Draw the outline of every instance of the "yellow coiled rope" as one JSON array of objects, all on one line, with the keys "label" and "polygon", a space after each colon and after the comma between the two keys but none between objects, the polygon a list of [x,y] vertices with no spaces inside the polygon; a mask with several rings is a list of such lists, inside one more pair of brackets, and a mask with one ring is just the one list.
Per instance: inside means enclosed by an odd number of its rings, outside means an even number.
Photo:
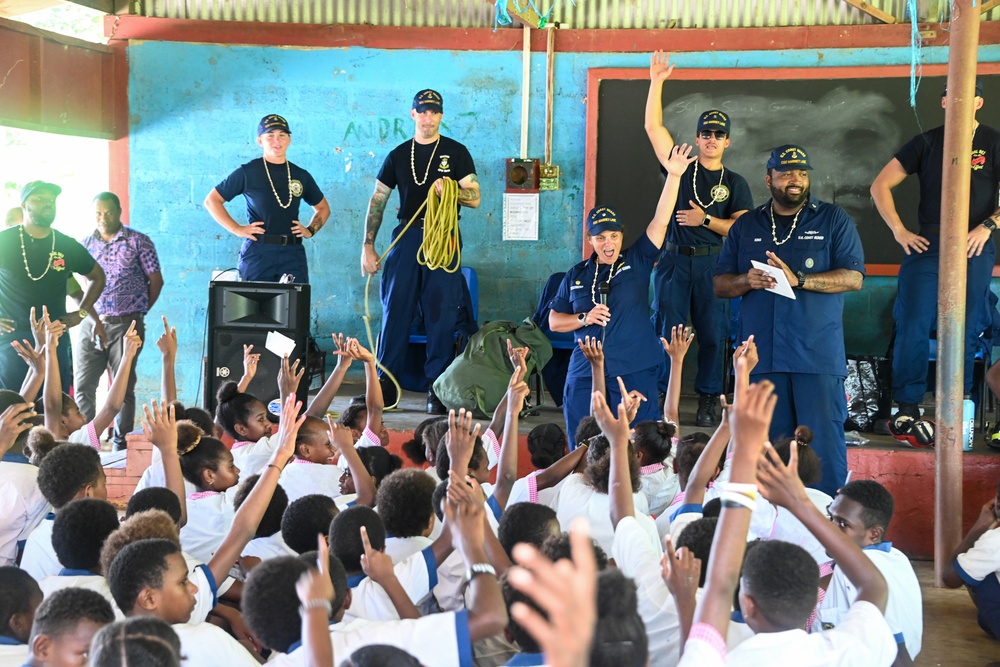
[{"label": "yellow coiled rope", "polygon": [[[417,253],[417,263],[432,270],[443,270],[449,273],[454,273],[459,270],[461,263],[461,251],[459,241],[458,210],[458,182],[446,178],[443,182],[442,194],[438,197],[435,188],[431,188],[426,199],[414,214],[403,229],[378,259],[380,264],[426,208],[423,239]],[[365,314],[363,318],[365,324],[370,348],[376,358],[376,364],[393,383],[396,388],[396,401],[385,409],[391,409],[398,406],[401,395],[401,388],[397,380],[390,371],[378,362],[378,350],[371,326],[372,315],[370,309],[370,290],[373,274],[368,275],[365,291]]]}]

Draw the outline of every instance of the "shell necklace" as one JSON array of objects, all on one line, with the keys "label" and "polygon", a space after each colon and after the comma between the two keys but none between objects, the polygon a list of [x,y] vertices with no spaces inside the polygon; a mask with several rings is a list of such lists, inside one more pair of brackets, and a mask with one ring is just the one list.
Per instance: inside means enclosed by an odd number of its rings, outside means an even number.
[{"label": "shell necklace", "polygon": [[[694,167],[692,177],[692,190],[696,202],[705,212],[709,206],[710,206],[718,201],[713,193],[711,204],[705,205],[700,199],[697,192],[697,186],[696,181],[699,165],[697,159],[694,163]],[[709,192],[714,193],[718,187],[722,185],[725,172],[725,167],[723,166],[722,168],[718,185]]]},{"label": "shell necklace", "polygon": [[411,171],[414,181],[417,186],[423,186],[426,182],[428,178],[430,168],[441,138],[439,134],[434,146],[432,153],[428,161],[423,180],[418,180],[415,168],[415,139],[411,139],[411,148],[410,161]]},{"label": "shell necklace", "polygon": [[50,235],[52,238],[52,244],[48,259],[47,265],[45,271],[39,276],[32,275],[26,254],[23,227],[19,227],[20,242],[23,261],[27,275],[31,280],[36,282],[45,277],[51,268],[52,264],[52,255],[55,251],[55,234],[54,230],[50,230]]},{"label": "shell necklace", "polygon": [[266,159],[262,158],[269,183],[277,202],[281,208],[286,209],[290,207],[293,201],[294,196],[292,192],[292,180],[290,170],[290,164],[287,159],[285,162],[288,176],[289,199],[287,204],[282,202],[277,192],[269,172]]}]

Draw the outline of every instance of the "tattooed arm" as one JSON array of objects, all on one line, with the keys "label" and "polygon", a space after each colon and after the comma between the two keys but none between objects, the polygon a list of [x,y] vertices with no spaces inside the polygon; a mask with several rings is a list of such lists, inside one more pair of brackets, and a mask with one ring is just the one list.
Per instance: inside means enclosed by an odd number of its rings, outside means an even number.
[{"label": "tattooed arm", "polygon": [[480,192],[478,179],[476,174],[470,174],[459,181],[459,185],[460,189],[458,195],[460,205],[472,208],[478,207],[480,203]]},{"label": "tattooed arm", "polygon": [[390,188],[380,181],[376,180],[376,187],[370,200],[366,220],[365,235],[361,259],[361,270],[363,276],[377,273],[380,268],[378,254],[375,250],[374,243],[381,225],[385,209],[391,192]]}]

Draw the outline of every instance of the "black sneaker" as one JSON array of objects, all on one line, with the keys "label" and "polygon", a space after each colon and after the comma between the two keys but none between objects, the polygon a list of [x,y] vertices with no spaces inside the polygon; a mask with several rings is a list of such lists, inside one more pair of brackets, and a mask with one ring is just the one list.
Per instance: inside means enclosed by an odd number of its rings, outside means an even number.
[{"label": "black sneaker", "polygon": [[386,376],[384,376],[379,379],[383,397],[383,404],[386,406],[392,406],[398,401],[398,393],[395,384]]},{"label": "black sneaker", "polygon": [[715,408],[716,408],[717,398],[709,394],[699,394],[699,403],[696,418],[696,425],[699,427],[711,427],[716,425],[717,419]]},{"label": "black sneaker", "polygon": [[448,414],[448,410],[436,395],[433,390],[429,390],[427,398],[426,411],[427,414],[436,415],[443,415]]},{"label": "black sneaker", "polygon": [[902,403],[898,403],[898,411],[892,416],[892,421],[895,422],[898,417],[902,415],[908,416],[914,420],[919,420],[921,416],[918,404]]}]

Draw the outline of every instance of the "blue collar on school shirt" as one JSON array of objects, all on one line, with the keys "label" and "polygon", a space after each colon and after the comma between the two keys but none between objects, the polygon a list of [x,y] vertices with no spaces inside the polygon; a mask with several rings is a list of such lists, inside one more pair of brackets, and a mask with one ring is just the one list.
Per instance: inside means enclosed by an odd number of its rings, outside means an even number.
[{"label": "blue collar on school shirt", "polygon": [[531,667],[543,665],[545,664],[544,653],[518,653],[511,658],[508,662],[506,662],[504,667]]},{"label": "blue collar on school shirt", "polygon": [[4,454],[0,460],[4,462],[8,462],[26,464],[31,464],[28,458],[22,454],[14,452],[9,452]]},{"label": "blue collar on school shirt", "polygon": [[888,541],[885,541],[880,543],[867,546],[862,549],[865,550],[875,550],[884,552],[889,553],[892,548],[892,543]]},{"label": "blue collar on school shirt", "polygon": [[367,575],[362,573],[357,575],[349,576],[347,578],[347,584],[349,588],[354,588],[358,586],[363,580],[367,578]]},{"label": "blue collar on school shirt", "polygon": [[745,620],[740,610],[733,610],[731,614],[731,622],[745,624]]},{"label": "blue collar on school shirt", "polygon": [[6,636],[0,636],[0,645],[9,645],[14,646],[25,645],[19,641],[15,638]]},{"label": "blue collar on school shirt", "polygon": [[[290,654],[301,647],[302,643],[301,639],[288,646],[287,650],[284,654]],[[337,622],[331,622],[329,625],[331,632],[337,624]]]},{"label": "blue collar on school shirt", "polygon": [[45,520],[49,520],[51,521],[55,519],[55,513],[53,512],[49,512],[44,518]]},{"label": "blue collar on school shirt", "polygon": [[59,571],[58,576],[90,576],[95,577],[100,576],[89,570],[68,568],[63,568]]}]

